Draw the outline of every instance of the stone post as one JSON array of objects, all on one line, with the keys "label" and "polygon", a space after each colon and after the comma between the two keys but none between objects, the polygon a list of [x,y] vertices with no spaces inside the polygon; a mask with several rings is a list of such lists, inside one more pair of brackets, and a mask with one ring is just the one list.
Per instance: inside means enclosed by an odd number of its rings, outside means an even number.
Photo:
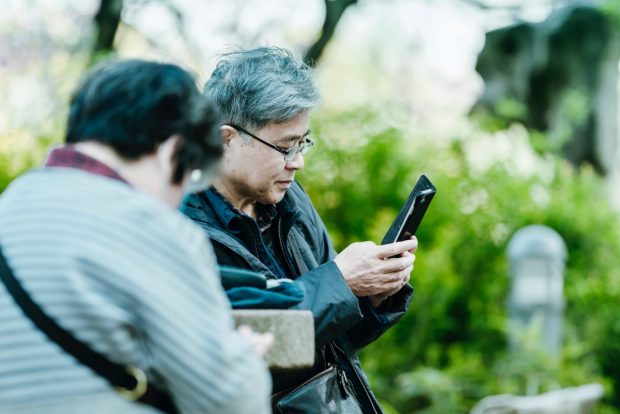
[{"label": "stone post", "polygon": [[567,253],[566,245],[560,235],[551,228],[540,225],[530,225],[516,232],[509,242],[507,252],[510,263],[510,275],[512,283],[508,304],[509,308],[509,320],[511,340],[513,347],[519,348],[520,333],[535,321],[541,322],[540,339],[541,347],[551,355],[558,355],[561,347],[562,337],[563,311],[565,304],[563,292],[564,270]]}]

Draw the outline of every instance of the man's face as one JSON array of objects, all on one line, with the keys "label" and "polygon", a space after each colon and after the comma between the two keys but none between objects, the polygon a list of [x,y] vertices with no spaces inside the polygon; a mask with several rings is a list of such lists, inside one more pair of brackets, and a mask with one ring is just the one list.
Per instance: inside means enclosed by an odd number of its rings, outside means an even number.
[{"label": "man's face", "polygon": [[[275,204],[282,200],[286,192],[291,186],[295,176],[295,172],[303,168],[304,162],[303,156],[299,154],[291,161],[285,161],[283,154],[233,128],[224,133],[231,138],[225,141],[224,160],[222,167],[222,178],[227,192],[235,198],[231,202],[237,207],[241,204],[259,202],[263,204]],[[285,122],[281,123],[269,123],[259,130],[250,130],[252,134],[269,143],[284,148],[290,148],[305,140],[309,132],[308,127],[308,112],[305,111]]]}]

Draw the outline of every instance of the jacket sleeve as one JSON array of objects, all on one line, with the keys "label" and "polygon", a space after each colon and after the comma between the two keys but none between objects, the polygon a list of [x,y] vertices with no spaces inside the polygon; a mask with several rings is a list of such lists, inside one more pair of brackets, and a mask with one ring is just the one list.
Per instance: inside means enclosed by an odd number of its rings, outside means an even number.
[{"label": "jacket sleeve", "polygon": [[413,288],[409,285],[405,285],[401,290],[391,297],[387,298],[385,302],[377,309],[373,308],[370,302],[367,298],[360,298],[359,301],[363,316],[363,320],[347,331],[347,335],[351,343],[357,351],[375,340],[392,326],[399,321],[406,311],[412,298]]},{"label": "jacket sleeve", "polygon": [[330,261],[318,267],[299,276],[295,281],[305,293],[305,299],[292,309],[308,310],[312,311],[315,323],[315,334],[317,346],[322,346],[360,322],[363,318],[359,302],[346,284],[338,268],[334,262]]}]

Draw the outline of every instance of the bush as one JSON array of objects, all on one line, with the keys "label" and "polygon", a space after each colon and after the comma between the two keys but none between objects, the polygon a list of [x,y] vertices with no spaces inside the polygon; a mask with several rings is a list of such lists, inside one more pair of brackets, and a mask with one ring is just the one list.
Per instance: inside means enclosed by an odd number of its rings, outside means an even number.
[{"label": "bush", "polygon": [[52,137],[44,136],[33,138],[25,131],[19,131],[12,134],[8,133],[0,138],[0,194],[5,189],[14,178],[28,169],[38,165],[42,162],[48,149],[52,143],[59,139]]},{"label": "bush", "polygon": [[[469,130],[464,136],[443,141],[406,133],[385,121],[379,113],[364,109],[338,114],[318,114],[313,126],[321,142],[314,153],[309,154],[301,179],[328,228],[338,250],[354,241],[371,240],[379,243],[419,175],[425,172],[439,189],[418,233],[420,244],[412,280],[416,295],[409,311],[398,325],[361,353],[363,362],[377,393],[391,412],[456,413],[466,412],[485,395],[500,393],[524,394],[592,382],[601,382],[608,388],[606,412],[620,412],[610,407],[620,401],[620,376],[615,368],[620,357],[620,325],[614,312],[620,293],[620,236],[619,216],[609,207],[602,180],[589,169],[576,170],[560,159],[535,154],[528,142],[528,132],[517,126],[491,135]],[[528,224],[544,224],[560,232],[569,249],[565,286],[566,302],[564,348],[558,359],[552,359],[534,349],[517,356],[507,351],[506,302],[509,285],[505,253],[508,240],[515,231]]]}]

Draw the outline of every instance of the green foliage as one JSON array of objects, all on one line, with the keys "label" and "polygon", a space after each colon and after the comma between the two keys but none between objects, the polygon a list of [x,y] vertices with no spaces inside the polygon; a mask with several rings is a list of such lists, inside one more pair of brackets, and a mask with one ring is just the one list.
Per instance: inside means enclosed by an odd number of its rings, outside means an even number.
[{"label": "green foliage", "polygon": [[34,138],[30,138],[26,132],[21,133],[9,134],[0,137],[0,193],[4,190],[13,179],[26,170],[40,164],[44,157],[47,150],[52,143],[57,141],[57,137],[43,136]]},{"label": "green foliage", "polygon": [[[558,113],[562,114],[562,122],[555,123],[547,132],[542,132],[532,128],[529,135],[530,143],[539,154],[560,154],[565,145],[573,138],[574,131],[583,129],[588,121],[589,109],[592,105],[586,91],[576,88],[567,88],[558,94]],[[513,98],[501,98],[489,108],[481,106],[476,107],[472,112],[472,118],[483,131],[496,132],[508,129],[515,122],[528,124],[533,117],[526,105]]]},{"label": "green foliage", "polygon": [[611,18],[612,23],[616,29],[620,26],[620,2],[617,0],[608,0],[602,3],[600,8],[602,12]]},{"label": "green foliage", "polygon": [[[536,155],[529,145],[526,132],[517,128],[493,135],[477,132],[442,142],[392,126],[377,113],[363,109],[339,114],[319,114],[313,127],[319,137],[319,146],[308,157],[301,179],[329,229],[338,250],[352,242],[366,240],[379,242],[420,174],[427,174],[439,190],[417,235],[420,242],[412,283],[416,292],[410,310],[396,326],[362,353],[363,362],[378,395],[389,403],[387,412],[466,413],[482,397],[498,393],[525,394],[599,381],[607,387],[607,403],[620,403],[620,375],[616,370],[620,357],[620,328],[615,305],[620,297],[620,222],[617,214],[607,205],[604,184],[590,169],[575,170],[557,157]],[[564,348],[559,358],[551,359],[533,345],[520,354],[507,351],[506,300],[509,287],[505,249],[511,234],[528,224],[545,224],[560,232],[569,249],[565,286],[567,301]],[[609,405],[605,412],[617,412]]]}]

